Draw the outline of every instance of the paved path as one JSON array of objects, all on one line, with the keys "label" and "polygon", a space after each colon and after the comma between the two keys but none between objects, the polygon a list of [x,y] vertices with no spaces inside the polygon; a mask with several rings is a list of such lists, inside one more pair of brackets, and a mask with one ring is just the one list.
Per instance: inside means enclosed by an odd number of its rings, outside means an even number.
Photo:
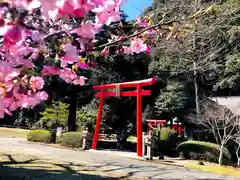
[{"label": "paved path", "polygon": [[0,138],[0,152],[4,152],[13,151],[20,152],[37,156],[43,158],[56,158],[60,160],[75,163],[81,163],[101,169],[107,172],[127,172],[131,176],[149,177],[150,179],[179,180],[236,180],[240,178],[236,178],[220,176],[218,175],[205,173],[184,168],[172,166],[162,165],[154,163],[135,160],[122,157],[105,154],[93,152],[79,151],[64,149],[57,148],[35,143],[31,143],[27,142],[23,139],[4,138]]}]

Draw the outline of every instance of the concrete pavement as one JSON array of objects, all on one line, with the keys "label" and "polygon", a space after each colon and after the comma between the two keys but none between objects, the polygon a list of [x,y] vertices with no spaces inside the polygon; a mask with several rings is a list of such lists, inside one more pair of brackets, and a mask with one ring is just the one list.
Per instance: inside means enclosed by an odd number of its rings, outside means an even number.
[{"label": "concrete pavement", "polygon": [[206,173],[201,172],[180,167],[170,166],[164,165],[148,162],[131,159],[118,156],[111,155],[87,151],[77,151],[66,149],[52,147],[37,143],[30,143],[23,139],[5,138],[0,138],[0,152],[5,153],[10,151],[17,152],[21,152],[25,154],[33,155],[42,158],[53,158],[72,163],[84,164],[85,165],[97,168],[98,170],[102,170],[113,173],[116,172],[125,172],[134,177],[147,177],[150,179],[179,180],[236,180],[240,178],[226,177],[214,174]]}]

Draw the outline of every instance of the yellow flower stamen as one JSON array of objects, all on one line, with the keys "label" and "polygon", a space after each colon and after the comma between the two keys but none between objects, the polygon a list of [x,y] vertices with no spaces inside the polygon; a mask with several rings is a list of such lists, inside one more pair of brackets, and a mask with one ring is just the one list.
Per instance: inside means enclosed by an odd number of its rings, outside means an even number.
[{"label": "yellow flower stamen", "polygon": [[4,89],[3,90],[3,96],[0,98],[5,98],[6,96],[6,88],[4,84],[0,83],[0,88]]},{"label": "yellow flower stamen", "polygon": [[78,68],[76,65],[73,65],[72,67],[72,71],[75,71],[76,70],[77,72]]},{"label": "yellow flower stamen", "polygon": [[39,53],[41,54],[45,54],[47,52],[43,49],[40,49]]},{"label": "yellow flower stamen", "polygon": [[169,26],[169,29],[171,33],[174,29],[173,25],[171,26]]},{"label": "yellow flower stamen", "polygon": [[79,62],[84,63],[85,62],[85,58],[80,57]]},{"label": "yellow flower stamen", "polygon": [[150,18],[148,24],[150,27],[153,23],[153,22]]},{"label": "yellow flower stamen", "polygon": [[143,35],[143,39],[145,42],[148,38],[148,35],[149,34],[145,33]]}]

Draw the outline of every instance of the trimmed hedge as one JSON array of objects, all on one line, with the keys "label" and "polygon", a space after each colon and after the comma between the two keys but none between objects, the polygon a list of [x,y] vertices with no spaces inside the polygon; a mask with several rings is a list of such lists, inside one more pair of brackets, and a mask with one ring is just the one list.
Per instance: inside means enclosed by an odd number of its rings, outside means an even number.
[{"label": "trimmed hedge", "polygon": [[59,143],[64,146],[71,148],[81,148],[82,146],[83,139],[82,134],[81,132],[65,132],[67,133],[62,133],[62,135],[61,136],[57,138],[57,143]]},{"label": "trimmed hedge", "polygon": [[[219,155],[220,153],[218,145],[213,143],[201,141],[196,141],[190,140],[180,143],[177,148],[177,149],[181,157],[188,159],[197,160],[202,160],[212,162],[218,162]],[[231,156],[227,148],[224,148],[223,153],[223,161],[225,164],[230,162],[231,160]]]},{"label": "trimmed hedge", "polygon": [[175,143],[178,141],[178,135],[176,131],[172,129],[171,129],[168,127],[165,127],[161,128],[159,135],[159,137],[158,137],[160,141],[171,141]]},{"label": "trimmed hedge", "polygon": [[32,130],[30,131],[29,131],[27,135],[27,139],[28,141],[37,142],[51,143],[54,142],[54,139],[51,132],[46,130]]}]

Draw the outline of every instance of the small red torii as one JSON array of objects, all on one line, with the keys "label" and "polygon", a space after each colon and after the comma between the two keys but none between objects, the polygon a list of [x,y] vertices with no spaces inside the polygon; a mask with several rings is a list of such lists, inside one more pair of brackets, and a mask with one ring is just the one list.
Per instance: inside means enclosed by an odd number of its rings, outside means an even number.
[{"label": "small red torii", "polygon": [[[92,149],[96,149],[97,147],[97,142],[99,137],[100,125],[102,117],[102,110],[104,101],[104,97],[111,97],[132,96],[136,96],[137,98],[137,106],[136,117],[137,137],[137,155],[142,157],[143,153],[142,152],[142,96],[149,96],[151,95],[151,91],[142,89],[142,87],[154,85],[156,81],[156,77],[148,79],[142,80],[129,82],[121,83],[117,83],[101,85],[93,86],[94,91],[95,90],[101,90],[94,95],[99,98],[100,98],[100,102],[97,117],[95,130],[93,138]],[[136,90],[130,91],[121,91],[121,89],[125,89],[128,88],[136,88]],[[117,91],[115,92],[106,92],[107,89],[114,89]]]},{"label": "small red torii", "polygon": [[[148,124],[148,128],[151,129],[154,127],[158,127],[159,126],[161,128],[167,125],[170,125],[170,121],[169,120],[168,124],[166,120],[154,120],[150,119],[152,120],[147,120]],[[171,129],[175,130],[178,134],[180,136],[182,136],[184,131],[184,127],[182,123],[180,122],[175,122],[175,120],[172,124]]]}]

